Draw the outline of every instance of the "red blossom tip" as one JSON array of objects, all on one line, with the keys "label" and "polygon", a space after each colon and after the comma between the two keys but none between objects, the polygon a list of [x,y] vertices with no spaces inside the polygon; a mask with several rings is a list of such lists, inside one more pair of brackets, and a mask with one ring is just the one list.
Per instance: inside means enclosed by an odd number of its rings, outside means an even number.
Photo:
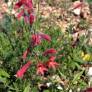
[{"label": "red blossom tip", "polygon": [[14,9],[17,9],[21,7],[22,6],[22,2],[20,1],[16,3],[14,7]]},{"label": "red blossom tip", "polygon": [[29,47],[23,54],[22,58],[25,59],[26,59],[27,56],[29,52]]},{"label": "red blossom tip", "polygon": [[39,34],[33,34],[31,38],[31,42],[32,46],[36,46],[40,44],[41,42],[41,40]]},{"label": "red blossom tip", "polygon": [[40,35],[42,39],[44,39],[48,41],[51,41],[51,37],[49,35],[42,33]]},{"label": "red blossom tip", "polygon": [[60,65],[56,62],[51,60],[51,57],[50,60],[47,62],[46,63],[47,67],[50,68],[55,69]]},{"label": "red blossom tip", "polygon": [[44,75],[45,72],[49,70],[43,65],[45,64],[39,63],[37,65],[37,74]]},{"label": "red blossom tip", "polygon": [[42,54],[45,56],[51,54],[56,54],[58,52],[53,48],[51,48],[47,50]]},{"label": "red blossom tip", "polygon": [[22,78],[24,75],[24,74],[30,66],[31,64],[31,62],[29,61],[24,65],[23,64],[22,68],[20,68],[17,72],[15,76],[18,78]]},{"label": "red blossom tip", "polygon": [[49,60],[52,61],[53,61],[57,58],[55,56],[51,56]]},{"label": "red blossom tip", "polygon": [[29,19],[30,25],[32,25],[35,19],[34,15],[32,14],[31,13]]}]

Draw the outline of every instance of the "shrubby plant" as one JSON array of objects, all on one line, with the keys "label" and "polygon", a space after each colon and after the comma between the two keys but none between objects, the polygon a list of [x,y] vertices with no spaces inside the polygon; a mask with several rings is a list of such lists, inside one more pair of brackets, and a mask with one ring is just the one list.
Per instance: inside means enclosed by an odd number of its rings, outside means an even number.
[{"label": "shrubby plant", "polygon": [[[92,50],[92,46],[88,45],[88,35],[85,35],[77,36],[75,41],[73,35],[72,37],[73,32],[73,28],[70,28],[73,26],[68,27],[66,32],[62,32],[62,30],[57,26],[50,25],[42,30],[44,30],[45,31],[41,31],[40,25],[41,23],[41,19],[40,15],[38,16],[35,15],[34,10],[33,4],[32,0],[20,0],[16,2],[15,3],[13,8],[16,12],[14,15],[10,15],[6,13],[5,13],[2,21],[0,24],[0,53],[0,91],[3,92],[31,92],[29,91],[36,92],[68,92],[72,90],[74,92],[76,91],[81,92],[81,91],[85,92],[89,92],[92,88],[87,86],[89,86],[89,78],[87,74],[88,69],[91,65],[92,57],[91,59]],[[79,27],[85,29],[85,20],[84,20],[80,22]],[[86,25],[86,28],[88,28],[88,25]]]}]

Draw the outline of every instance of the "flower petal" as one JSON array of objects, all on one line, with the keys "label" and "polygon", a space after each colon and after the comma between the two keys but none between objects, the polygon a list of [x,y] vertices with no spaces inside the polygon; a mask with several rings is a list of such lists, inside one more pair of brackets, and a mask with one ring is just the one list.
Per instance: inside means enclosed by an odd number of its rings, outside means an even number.
[{"label": "flower petal", "polygon": [[42,39],[44,39],[48,41],[51,41],[51,37],[49,35],[42,33],[40,35]]},{"label": "flower petal", "polygon": [[29,21],[31,26],[33,23],[35,18],[33,14],[30,14]]},{"label": "flower petal", "polygon": [[17,71],[16,76],[16,77],[21,78],[25,75],[24,74],[30,66],[31,64],[31,62],[29,61],[23,66],[21,67],[23,68],[19,68],[21,69]]},{"label": "flower petal", "polygon": [[21,7],[22,6],[22,2],[20,1],[16,3],[14,7],[14,9],[17,9]]},{"label": "flower petal", "polygon": [[53,48],[51,48],[47,50],[42,54],[45,56],[51,54],[56,54],[57,51]]},{"label": "flower petal", "polygon": [[39,34],[33,34],[31,39],[33,40],[31,42],[32,46],[36,46],[40,44],[41,42],[41,40]]},{"label": "flower petal", "polygon": [[39,63],[37,65],[37,74],[45,75],[44,74],[45,72],[49,70],[43,65],[45,64]]},{"label": "flower petal", "polygon": [[25,59],[26,59],[27,56],[29,52],[29,47],[23,54],[22,58]]}]

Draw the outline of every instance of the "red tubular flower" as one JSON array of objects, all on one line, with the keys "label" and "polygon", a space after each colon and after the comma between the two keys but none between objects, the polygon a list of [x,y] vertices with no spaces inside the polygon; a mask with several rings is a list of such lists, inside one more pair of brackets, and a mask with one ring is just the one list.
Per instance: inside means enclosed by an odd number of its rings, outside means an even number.
[{"label": "red tubular flower", "polygon": [[29,47],[23,54],[22,58],[25,59],[26,59],[27,56],[29,52]]},{"label": "red tubular flower", "polygon": [[31,26],[32,25],[34,21],[35,18],[33,14],[30,14],[29,18],[29,22]]},{"label": "red tubular flower", "polygon": [[55,68],[59,66],[59,64],[57,62],[53,61],[48,61],[47,64],[48,67],[50,68],[57,69]]},{"label": "red tubular flower", "polygon": [[33,4],[32,0],[18,0],[20,1],[16,3],[14,7],[14,9],[17,9],[21,7],[22,6],[23,6],[23,10],[19,13],[18,12],[17,19],[19,19],[23,16],[25,22],[26,20],[26,23],[30,23],[30,25],[32,25],[34,21],[35,18],[33,14],[32,15],[33,9]]},{"label": "red tubular flower", "polygon": [[22,67],[20,70],[18,70],[15,76],[19,78],[21,78],[25,75],[24,74],[30,66],[31,64],[31,62],[29,61],[23,66]]},{"label": "red tubular flower", "polygon": [[51,41],[51,37],[49,35],[42,33],[40,33],[41,38],[47,40],[47,41]]},{"label": "red tubular flower", "polygon": [[30,8],[31,10],[33,8],[33,4],[32,0],[22,0],[22,1],[26,7]]},{"label": "red tubular flower", "polygon": [[51,56],[49,60],[52,61],[53,61],[57,58],[55,56]]},{"label": "red tubular flower", "polygon": [[92,92],[92,88],[88,88],[83,92]]},{"label": "red tubular flower", "polygon": [[45,72],[49,70],[43,65],[45,64],[39,63],[37,65],[37,74],[45,75],[44,74]]},{"label": "red tubular flower", "polygon": [[21,0],[15,4],[14,9],[18,9],[19,8],[23,5],[24,5],[24,7],[32,9],[33,8],[33,4],[32,0]]},{"label": "red tubular flower", "polygon": [[51,56],[53,57],[50,57],[49,61],[46,63],[49,68],[51,68],[55,69],[60,65],[58,63],[54,61],[55,59],[55,57]]},{"label": "red tubular flower", "polygon": [[[50,41],[51,41],[50,35],[49,37],[47,34],[39,33],[37,34],[33,34],[31,38],[33,40],[31,42],[32,46],[36,46],[40,44],[42,39],[44,39]],[[34,20],[35,19],[31,19],[30,22],[30,24],[32,24]],[[32,17],[32,16],[31,15],[31,17]],[[53,52],[54,52],[54,51],[53,50]]]},{"label": "red tubular flower", "polygon": [[17,9],[21,7],[23,3],[20,1],[16,3],[14,7],[14,9]]},{"label": "red tubular flower", "polygon": [[47,50],[42,54],[45,56],[49,54],[56,54],[57,51],[53,48],[51,48]]},{"label": "red tubular flower", "polygon": [[33,34],[32,37],[32,42],[31,40],[32,46],[36,46],[40,44],[41,42],[41,40],[39,34]]}]

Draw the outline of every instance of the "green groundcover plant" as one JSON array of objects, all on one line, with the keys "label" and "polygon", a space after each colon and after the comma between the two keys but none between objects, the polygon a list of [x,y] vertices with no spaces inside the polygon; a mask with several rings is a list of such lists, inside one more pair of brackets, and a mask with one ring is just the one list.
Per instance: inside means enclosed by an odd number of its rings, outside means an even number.
[{"label": "green groundcover plant", "polygon": [[[90,85],[88,85],[89,79],[87,75],[87,68],[85,68],[85,65],[91,65],[92,57],[91,58],[92,52],[92,48],[91,46],[87,44],[89,35],[78,37],[76,41],[74,42],[73,43],[73,38],[71,33],[72,31],[71,25],[64,34],[61,29],[59,27],[51,25],[45,28],[44,31],[39,31],[40,29],[40,25],[42,20],[40,16],[36,16],[34,13],[33,3],[32,0],[20,0],[15,3],[15,4],[13,8],[18,12],[16,16],[12,15],[5,14],[3,20],[0,24],[0,92],[68,92],[72,90],[72,92],[91,92],[92,88],[85,89]],[[84,22],[80,23],[80,27],[81,26],[86,24],[87,23]]]}]

